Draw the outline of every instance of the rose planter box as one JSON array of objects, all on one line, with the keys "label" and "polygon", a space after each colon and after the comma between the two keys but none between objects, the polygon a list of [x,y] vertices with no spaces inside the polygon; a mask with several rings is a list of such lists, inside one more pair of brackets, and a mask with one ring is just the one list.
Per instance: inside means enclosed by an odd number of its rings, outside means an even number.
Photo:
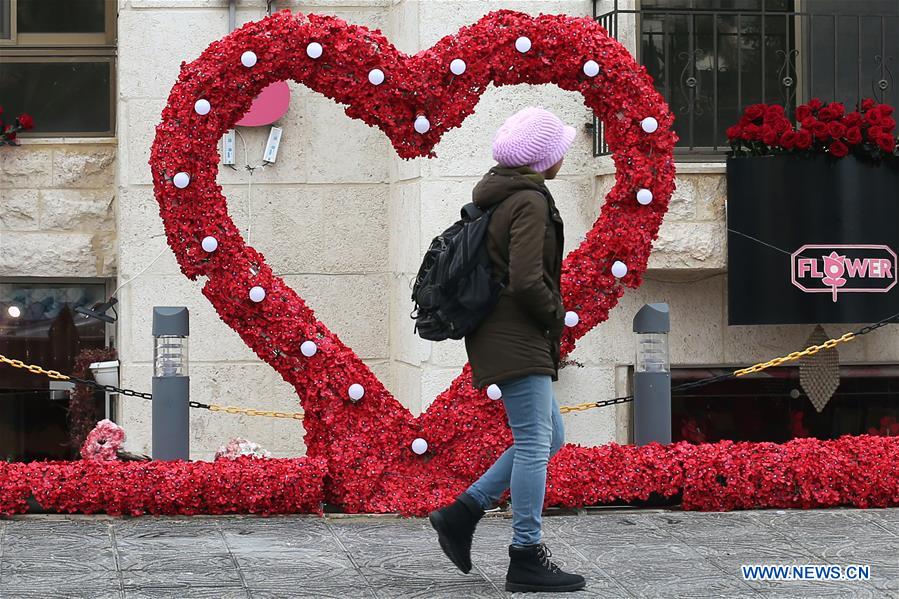
[{"label": "rose planter box", "polygon": [[781,155],[727,159],[728,293],[729,324],[852,323],[873,322],[899,312],[899,290],[896,285],[899,238],[899,161],[892,159],[876,164],[858,160],[852,155],[838,160],[826,155],[808,157]]}]

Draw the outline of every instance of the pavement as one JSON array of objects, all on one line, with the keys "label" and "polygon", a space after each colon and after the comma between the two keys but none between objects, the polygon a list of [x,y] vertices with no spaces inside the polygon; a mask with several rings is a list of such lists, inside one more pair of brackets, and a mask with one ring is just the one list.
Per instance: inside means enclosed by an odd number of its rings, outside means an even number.
[{"label": "pavement", "polygon": [[[0,598],[24,598],[170,598],[251,599],[329,597],[344,599],[362,597],[432,598],[509,597],[503,590],[511,522],[507,514],[488,514],[478,528],[473,549],[474,568],[468,576],[456,570],[441,552],[427,520],[385,516],[220,516],[116,518],[105,516],[32,515],[0,520]],[[560,566],[586,575],[589,587],[583,592],[558,594],[566,598],[807,597],[899,597],[899,509],[867,510],[750,511],[723,513],[702,513],[667,510],[593,509],[544,517],[544,539]],[[741,564],[797,564],[870,565],[870,581],[747,581],[741,576]]]}]

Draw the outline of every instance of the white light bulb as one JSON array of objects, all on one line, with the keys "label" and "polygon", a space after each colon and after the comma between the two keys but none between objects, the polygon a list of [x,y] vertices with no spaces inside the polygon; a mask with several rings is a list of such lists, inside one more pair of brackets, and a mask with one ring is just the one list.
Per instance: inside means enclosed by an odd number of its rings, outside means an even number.
[{"label": "white light bulb", "polygon": [[411,443],[411,448],[414,453],[418,455],[422,455],[427,451],[428,447],[427,441],[422,438],[417,438]]},{"label": "white light bulb", "polygon": [[355,402],[361,399],[364,395],[364,388],[361,384],[355,383],[350,386],[348,390],[348,394],[351,400]]},{"label": "white light bulb", "polygon": [[218,246],[218,242],[216,238],[211,236],[207,236],[202,240],[201,245],[202,249],[208,253],[214,252]]},{"label": "white light bulb", "polygon": [[793,399],[797,399],[799,398],[801,394],[799,390],[794,388],[789,393],[790,397]]},{"label": "white light bulb", "polygon": [[385,78],[385,73],[381,70],[376,68],[371,70],[368,75],[368,79],[371,84],[375,85],[379,85],[384,82]]},{"label": "white light bulb", "polygon": [[643,205],[647,205],[651,203],[653,199],[653,195],[651,191],[645,188],[641,188],[636,194],[636,198],[639,204]]},{"label": "white light bulb", "polygon": [[255,286],[250,289],[249,296],[252,301],[256,303],[262,302],[265,298],[266,294],[265,290],[259,286]]},{"label": "white light bulb", "polygon": [[317,42],[312,42],[307,45],[306,52],[309,57],[313,59],[316,59],[322,56],[323,48],[321,44]]},{"label": "white light bulb", "polygon": [[209,113],[211,109],[211,105],[209,101],[205,99],[200,99],[195,102],[195,112],[200,115],[205,115]]},{"label": "white light bulb", "polygon": [[8,307],[8,313],[10,317],[15,318],[19,318],[21,315],[21,310],[18,306],[12,305]]},{"label": "white light bulb", "polygon": [[532,45],[531,40],[524,36],[523,36],[516,39],[515,46],[518,51],[522,53],[526,53],[531,49]]},{"label": "white light bulb", "polygon": [[579,316],[576,312],[572,311],[568,311],[565,315],[565,325],[570,328],[576,326],[579,322]]},{"label": "white light bulb", "polygon": [[315,343],[311,340],[307,340],[302,343],[300,348],[303,356],[307,357],[311,357],[315,355],[317,351],[317,347]]},{"label": "white light bulb", "polygon": [[455,75],[460,75],[464,73],[467,66],[464,60],[458,58],[451,61],[450,66],[450,71]]},{"label": "white light bulb", "polygon": [[641,127],[645,133],[654,133],[658,128],[658,121],[653,117],[647,117],[641,120]]},{"label": "white light bulb", "polygon": [[245,51],[241,56],[241,62],[245,67],[249,68],[254,66],[257,62],[257,57],[255,53],[251,51]]},{"label": "white light bulb", "polygon": [[174,175],[173,179],[173,183],[177,188],[182,189],[186,188],[190,182],[190,175],[185,172],[179,172]]},{"label": "white light bulb", "polygon": [[628,269],[625,263],[621,261],[615,261],[612,266],[611,272],[616,278],[620,278],[624,277],[627,273]]},{"label": "white light bulb", "polygon": [[599,74],[600,70],[599,64],[593,60],[589,60],[583,64],[583,72],[589,77],[594,77]]},{"label": "white light bulb", "polygon": [[501,389],[495,384],[490,384],[487,389],[487,394],[488,398],[492,400],[496,400],[501,399],[502,395]]},{"label": "white light bulb", "polygon": [[430,123],[428,119],[423,115],[419,115],[416,119],[414,123],[414,128],[419,134],[423,134],[427,132],[430,128]]}]

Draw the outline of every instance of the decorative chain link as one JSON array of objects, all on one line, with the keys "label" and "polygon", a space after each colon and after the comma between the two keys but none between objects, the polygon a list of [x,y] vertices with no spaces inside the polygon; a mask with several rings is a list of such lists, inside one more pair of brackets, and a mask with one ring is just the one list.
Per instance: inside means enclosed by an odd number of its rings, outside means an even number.
[{"label": "decorative chain link", "polygon": [[305,417],[303,412],[290,413],[277,411],[267,411],[231,406],[222,406],[215,404],[211,404],[205,407],[211,411],[216,412],[225,412],[231,414],[242,414],[250,416],[259,416],[301,420]]},{"label": "decorative chain link", "polygon": [[820,351],[826,349],[831,349],[839,344],[853,340],[857,335],[852,332],[848,332],[836,339],[830,339],[819,345],[813,345],[808,347],[801,351],[791,353],[785,356],[775,358],[766,362],[756,364],[750,367],[734,371],[734,376],[738,377],[743,376],[761,371],[771,367],[775,367],[785,363],[794,361],[806,356],[814,355]]},{"label": "decorative chain link", "polygon": [[10,359],[0,353],[0,362],[5,363],[15,368],[25,369],[34,374],[41,374],[56,380],[69,380],[72,378],[54,370],[47,370],[39,366],[26,364],[20,360]]},{"label": "decorative chain link", "polygon": [[611,399],[593,402],[589,402],[568,406],[560,406],[559,410],[561,414],[565,414],[573,412],[579,412],[591,409],[630,402],[634,400],[634,396],[630,395]]}]

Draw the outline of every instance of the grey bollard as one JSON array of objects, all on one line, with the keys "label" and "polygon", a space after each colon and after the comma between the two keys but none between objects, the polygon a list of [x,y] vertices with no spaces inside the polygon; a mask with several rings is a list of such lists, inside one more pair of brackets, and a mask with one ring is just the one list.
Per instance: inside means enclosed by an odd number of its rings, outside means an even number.
[{"label": "grey bollard", "polygon": [[189,313],[187,307],[153,307],[154,375],[152,382],[152,459],[157,460],[189,460],[189,388],[187,345],[189,329]]},{"label": "grey bollard", "polygon": [[671,378],[668,347],[668,334],[670,330],[669,306],[665,303],[645,304],[635,316],[633,322],[633,330],[637,335],[637,348],[634,378],[634,441],[637,446],[655,442],[666,444],[671,444]]}]

